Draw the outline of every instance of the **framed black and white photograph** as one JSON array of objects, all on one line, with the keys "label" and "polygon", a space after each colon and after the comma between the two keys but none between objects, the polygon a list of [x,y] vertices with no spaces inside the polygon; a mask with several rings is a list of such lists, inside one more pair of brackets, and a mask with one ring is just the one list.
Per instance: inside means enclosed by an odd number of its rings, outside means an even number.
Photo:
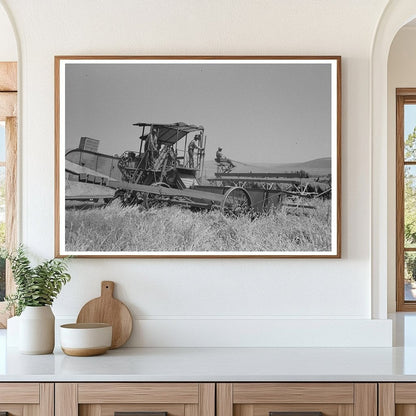
[{"label": "framed black and white photograph", "polygon": [[60,56],[55,58],[56,203],[55,234],[56,256],[116,257],[340,257],[340,216],[341,57],[108,57]]}]

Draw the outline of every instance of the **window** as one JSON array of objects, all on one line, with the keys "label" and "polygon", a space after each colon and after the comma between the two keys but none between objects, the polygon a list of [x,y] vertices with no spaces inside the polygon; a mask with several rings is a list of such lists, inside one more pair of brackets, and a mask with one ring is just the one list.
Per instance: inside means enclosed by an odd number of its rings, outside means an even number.
[{"label": "window", "polygon": [[[9,249],[16,247],[17,230],[16,187],[17,147],[17,121],[16,117],[17,99],[17,66],[15,62],[0,62],[0,245]],[[0,327],[4,327],[7,319],[7,315],[4,311],[5,308],[4,299],[5,294],[12,292],[14,288],[13,280],[9,266],[0,261]]]},{"label": "window", "polygon": [[397,109],[396,116],[396,132],[397,140],[396,147],[397,157],[396,184],[396,209],[397,213],[396,228],[397,237],[396,242],[397,307],[397,311],[416,311],[416,88],[414,89],[397,89],[396,94]]},{"label": "window", "polygon": [[[6,247],[6,234],[5,225],[6,221],[5,212],[5,205],[6,201],[5,194],[6,168],[5,144],[6,136],[6,129],[5,122],[0,121],[0,247]],[[0,258],[0,300],[2,300],[6,294],[6,265],[4,259]]]}]

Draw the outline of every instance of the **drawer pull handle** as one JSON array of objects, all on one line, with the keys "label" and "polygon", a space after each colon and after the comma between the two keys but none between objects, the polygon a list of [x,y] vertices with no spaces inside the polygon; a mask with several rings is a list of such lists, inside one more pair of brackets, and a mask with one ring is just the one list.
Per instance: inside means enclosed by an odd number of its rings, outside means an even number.
[{"label": "drawer pull handle", "polygon": [[323,416],[322,412],[307,412],[291,411],[287,411],[285,412],[269,412],[269,416]]},{"label": "drawer pull handle", "polygon": [[139,411],[135,412],[116,412],[115,411],[114,416],[167,416],[168,412],[160,412],[142,411]]}]

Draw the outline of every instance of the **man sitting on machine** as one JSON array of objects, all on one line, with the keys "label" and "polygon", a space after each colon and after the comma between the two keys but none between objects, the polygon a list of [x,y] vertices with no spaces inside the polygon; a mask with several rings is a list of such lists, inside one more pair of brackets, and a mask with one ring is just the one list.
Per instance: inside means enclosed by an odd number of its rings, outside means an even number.
[{"label": "man sitting on machine", "polygon": [[218,168],[221,168],[223,173],[226,173],[231,171],[235,166],[231,160],[222,154],[222,148],[218,146],[218,149],[216,153],[215,162],[217,162],[218,166]]}]

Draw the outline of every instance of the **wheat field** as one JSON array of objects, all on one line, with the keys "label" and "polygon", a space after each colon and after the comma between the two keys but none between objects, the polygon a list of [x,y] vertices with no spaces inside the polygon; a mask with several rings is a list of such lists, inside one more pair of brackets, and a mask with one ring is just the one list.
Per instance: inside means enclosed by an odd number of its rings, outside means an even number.
[{"label": "wheat field", "polygon": [[66,209],[66,250],[72,252],[93,251],[122,252],[187,251],[197,252],[216,251],[220,252],[229,251],[275,251],[279,252],[298,251],[331,251],[331,231],[330,200],[312,200],[317,209],[312,210],[294,209],[281,209],[254,217],[250,215],[235,217],[223,215],[219,210],[197,212],[175,206],[145,210],[141,206],[123,207],[115,203],[107,207],[82,210]]}]

